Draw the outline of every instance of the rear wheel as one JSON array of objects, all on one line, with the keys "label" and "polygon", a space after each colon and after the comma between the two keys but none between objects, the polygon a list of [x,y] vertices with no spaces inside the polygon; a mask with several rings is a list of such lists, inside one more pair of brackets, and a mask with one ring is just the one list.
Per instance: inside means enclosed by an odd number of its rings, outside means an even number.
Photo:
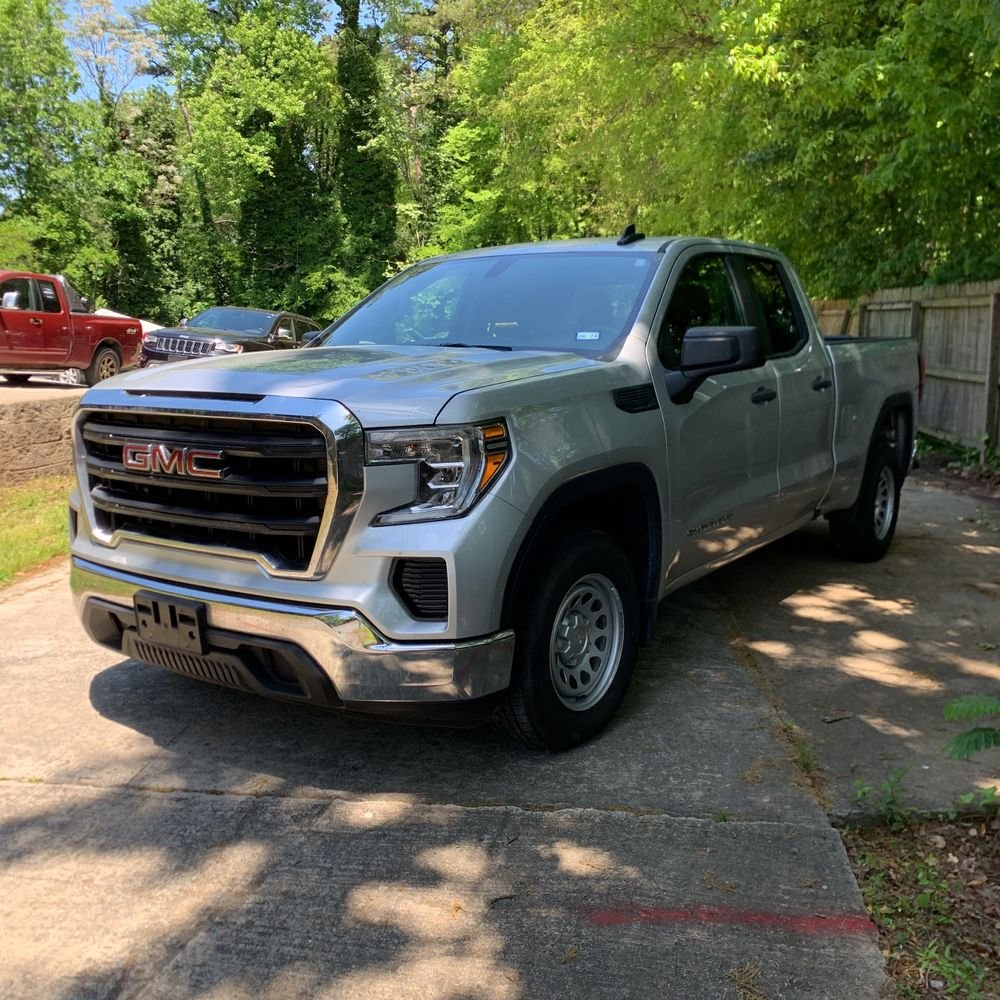
[{"label": "rear wheel", "polygon": [[891,545],[898,518],[902,477],[899,469],[896,449],[884,441],[874,448],[867,464],[858,500],[850,510],[832,515],[829,521],[832,541],[836,550],[842,555],[855,561],[870,562],[881,559]]},{"label": "rear wheel", "polygon": [[117,375],[120,370],[120,360],[116,351],[109,347],[101,347],[96,352],[89,367],[84,372],[84,378],[88,386],[92,386],[99,382]]},{"label": "rear wheel", "polygon": [[530,591],[520,595],[514,614],[515,648],[512,684],[493,717],[498,729],[533,746],[553,750],[567,749],[593,737],[607,725],[624,697],[633,670],[638,640],[639,604],[633,571],[620,547],[602,532],[589,531],[571,536],[545,552],[538,561],[539,572]]}]

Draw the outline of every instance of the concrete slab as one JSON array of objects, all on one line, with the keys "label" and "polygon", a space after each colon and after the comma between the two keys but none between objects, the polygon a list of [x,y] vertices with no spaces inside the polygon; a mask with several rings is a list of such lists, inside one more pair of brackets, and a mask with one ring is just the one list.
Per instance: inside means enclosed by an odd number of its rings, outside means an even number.
[{"label": "concrete slab", "polygon": [[837,835],[831,829],[780,823],[719,823],[579,809],[528,812],[512,807],[461,808],[382,799],[357,802],[6,784],[0,787],[0,922],[5,927],[0,992],[21,998],[118,998],[256,997],[417,998],[644,997],[737,998],[740,981],[770,998],[875,997],[882,979],[881,960]]},{"label": "concrete slab", "polygon": [[123,660],[88,643],[72,615],[64,567],[9,588],[0,609],[7,654],[0,663],[0,993],[21,998],[136,997],[541,997],[738,997],[749,984],[773,997],[877,996],[883,984],[883,964],[838,838],[787,760],[773,711],[725,640],[731,619],[713,592],[697,587],[669,601],[623,713],[604,737],[574,753],[552,756],[525,751],[485,732],[407,729],[310,712],[235,694]]},{"label": "concrete slab", "polygon": [[806,734],[822,769],[833,815],[848,819],[893,807],[946,812],[967,791],[1000,785],[1000,750],[992,750],[969,761],[952,761],[942,754],[943,745],[965,726],[942,719],[943,705],[961,695],[995,692],[1000,686],[1000,505],[936,488],[914,477],[905,486],[897,535],[888,556],[878,564],[860,565],[838,561],[830,552],[825,524],[819,523],[716,574],[707,582],[732,613],[731,644],[746,651],[749,663],[773,697]]},{"label": "concrete slab", "polygon": [[0,679],[0,994],[22,997],[582,997],[876,997],[883,986],[882,963],[838,837],[791,764],[775,705],[806,731],[835,812],[856,810],[855,780],[877,787],[896,768],[909,766],[904,803],[945,809],[956,793],[995,774],[996,757],[958,765],[938,753],[949,731],[939,712],[947,698],[995,685],[1000,560],[993,513],[970,500],[913,483],[907,489],[897,545],[885,563],[862,567],[836,562],[818,525],[668,599],[623,711],[602,738],[571,754],[532,754],[482,731],[407,729],[312,712],[246,697],[123,660],[88,643],[72,613],[63,567],[8,589],[0,608],[0,632],[7,642]]},{"label": "concrete slab", "polygon": [[86,389],[84,385],[72,384],[62,381],[57,374],[31,376],[26,384],[16,385],[4,379],[0,379],[0,407],[7,405],[20,404],[37,401],[82,396]]},{"label": "concrete slab", "polygon": [[[150,788],[330,796],[404,793],[425,802],[626,808],[684,816],[777,820],[793,817],[823,824],[826,818],[809,791],[800,786],[783,747],[774,741],[774,713],[726,642],[727,619],[698,591],[685,592],[664,606],[656,640],[644,653],[625,708],[604,737],[570,754],[542,755],[528,752],[486,730],[458,731],[400,727],[286,706],[204,684],[117,657],[89,643],[76,621],[62,569],[26,584],[0,606],[0,633],[17,636],[17,653],[0,670],[0,776],[65,783],[95,782]],[[22,621],[48,623],[24,633]]]}]

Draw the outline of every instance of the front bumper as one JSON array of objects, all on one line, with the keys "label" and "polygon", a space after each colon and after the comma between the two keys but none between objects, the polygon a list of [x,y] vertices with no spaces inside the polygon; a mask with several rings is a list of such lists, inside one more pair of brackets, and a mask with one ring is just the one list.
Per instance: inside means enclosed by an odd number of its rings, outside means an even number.
[{"label": "front bumper", "polygon": [[[78,613],[90,637],[105,647],[203,680],[275,698],[368,712],[384,710],[387,714],[405,706],[432,710],[437,706],[478,701],[509,687],[514,635],[509,630],[478,639],[440,643],[393,642],[384,638],[355,610],[236,596],[167,583],[108,568],[76,557],[72,561],[71,585]],[[206,652],[200,654],[152,644],[139,639],[133,600],[138,591],[153,591],[168,598],[200,602],[206,608]]]}]

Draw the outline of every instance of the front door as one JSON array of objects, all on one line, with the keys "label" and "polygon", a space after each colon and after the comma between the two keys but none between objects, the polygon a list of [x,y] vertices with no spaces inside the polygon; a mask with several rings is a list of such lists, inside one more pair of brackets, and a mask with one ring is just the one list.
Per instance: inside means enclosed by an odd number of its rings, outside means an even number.
[{"label": "front door", "polygon": [[33,291],[30,278],[15,276],[0,281],[0,367],[35,363],[42,341],[42,323],[33,307],[32,297]]},{"label": "front door", "polygon": [[726,254],[693,251],[681,257],[675,266],[676,279],[668,283],[667,303],[650,348],[656,355],[650,360],[665,426],[671,502],[671,537],[674,547],[667,574],[671,580],[752,545],[774,527],[773,504],[778,494],[778,447],[780,426],[776,374],[768,367],[709,378],[687,404],[675,404],[669,399],[664,386],[666,371],[678,368],[684,332],[695,326],[746,326],[746,314],[735,286],[732,265]]}]

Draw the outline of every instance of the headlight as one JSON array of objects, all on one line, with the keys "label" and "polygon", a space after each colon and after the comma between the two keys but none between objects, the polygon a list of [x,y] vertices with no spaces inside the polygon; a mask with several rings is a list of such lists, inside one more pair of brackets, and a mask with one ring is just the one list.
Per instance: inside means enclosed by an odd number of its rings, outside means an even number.
[{"label": "headlight", "polygon": [[240,353],[244,350],[242,345],[220,340],[214,340],[214,351],[222,353]]},{"label": "headlight", "polygon": [[466,513],[496,478],[509,459],[510,445],[505,424],[499,422],[484,426],[452,426],[368,431],[366,435],[366,465],[412,463],[417,466],[417,492],[409,503],[377,515],[372,524],[383,525],[452,518]]},{"label": "headlight", "polygon": [[150,334],[144,334],[142,338],[142,343],[144,347],[151,348],[156,348],[158,343],[157,337]]}]

